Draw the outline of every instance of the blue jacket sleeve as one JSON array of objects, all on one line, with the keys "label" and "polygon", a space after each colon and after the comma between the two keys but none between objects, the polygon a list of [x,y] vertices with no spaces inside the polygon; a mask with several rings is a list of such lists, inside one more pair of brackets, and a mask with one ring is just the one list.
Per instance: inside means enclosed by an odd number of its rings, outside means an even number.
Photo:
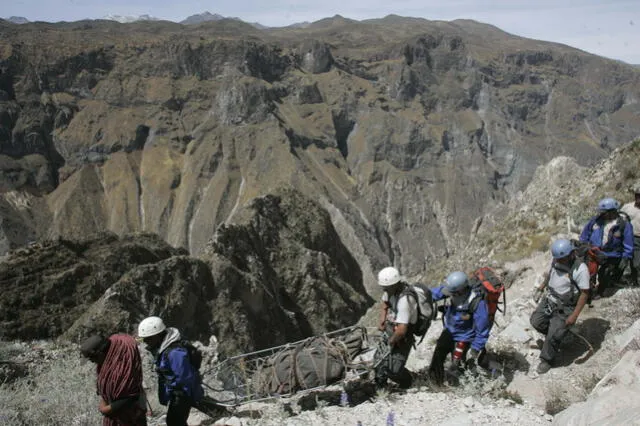
[{"label": "blue jacket sleeve", "polygon": [[432,296],[433,302],[441,300],[447,297],[446,295],[442,294],[442,289],[443,291],[444,286],[438,286],[440,287],[432,288],[431,290]]},{"label": "blue jacket sleeve", "polygon": [[623,252],[622,257],[630,259],[633,259],[634,241],[634,237],[633,233],[634,233],[632,224],[626,221],[626,225],[624,230],[623,239]]},{"label": "blue jacket sleeve", "polygon": [[489,337],[490,329],[489,315],[486,302],[482,299],[479,303],[474,313],[473,320],[474,334],[474,338],[471,343],[471,347],[478,352],[484,349]]},{"label": "blue jacket sleeve", "polygon": [[584,226],[579,238],[579,241],[587,243],[591,241],[590,240],[592,229],[594,224],[595,218],[593,218],[588,221],[588,223]]},{"label": "blue jacket sleeve", "polygon": [[171,392],[178,390],[184,391],[189,397],[195,397],[195,391],[197,384],[197,375],[189,362],[188,355],[185,349],[181,348],[177,348],[170,351],[168,355],[168,359],[170,367],[173,373],[172,379],[168,386]]}]

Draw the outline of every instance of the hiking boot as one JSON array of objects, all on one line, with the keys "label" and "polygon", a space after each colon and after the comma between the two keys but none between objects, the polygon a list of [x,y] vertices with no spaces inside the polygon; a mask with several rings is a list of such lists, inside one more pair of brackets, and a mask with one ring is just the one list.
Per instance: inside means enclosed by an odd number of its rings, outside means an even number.
[{"label": "hiking boot", "polygon": [[592,297],[592,301],[601,299],[601,295],[597,294]]},{"label": "hiking boot", "polygon": [[540,374],[544,374],[548,372],[551,368],[551,364],[544,360],[541,360],[541,361],[537,368],[537,373]]}]

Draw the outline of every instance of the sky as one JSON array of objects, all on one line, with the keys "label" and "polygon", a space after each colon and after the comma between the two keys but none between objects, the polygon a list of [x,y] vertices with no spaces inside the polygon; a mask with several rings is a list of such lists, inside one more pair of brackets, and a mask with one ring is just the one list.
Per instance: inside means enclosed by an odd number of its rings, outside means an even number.
[{"label": "sky", "polygon": [[2,0],[4,4],[0,9],[1,17],[22,16],[32,21],[39,20],[52,22],[102,18],[109,14],[124,15],[148,15],[178,22],[190,15],[207,11],[230,17],[238,17],[248,22],[257,22],[269,26],[283,26],[298,22],[313,21],[338,14],[356,20],[385,17],[388,13],[434,20],[473,19],[494,25],[510,33],[537,39],[562,43],[596,54],[634,64],[640,64],[640,0],[393,0],[235,0],[231,1],[175,0]]}]

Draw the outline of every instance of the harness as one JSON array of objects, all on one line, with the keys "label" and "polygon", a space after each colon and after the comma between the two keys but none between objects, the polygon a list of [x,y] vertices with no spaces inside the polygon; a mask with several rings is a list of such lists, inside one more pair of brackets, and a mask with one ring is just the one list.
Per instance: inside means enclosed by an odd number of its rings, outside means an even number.
[{"label": "harness", "polygon": [[[578,299],[581,293],[581,290],[574,278],[573,275],[582,263],[579,259],[574,259],[570,267],[567,268],[562,265],[552,262],[545,284],[549,292],[546,298],[547,302],[545,309],[546,314],[551,315],[554,310],[566,307],[575,307]],[[563,295],[558,294],[549,284],[550,279],[553,269],[559,270],[567,273],[567,277],[574,288],[567,294]]]},{"label": "harness", "polygon": [[[417,306],[418,302],[418,297],[414,290],[411,287],[411,286],[405,283],[403,290],[397,295],[390,296],[388,301],[391,308],[395,315],[397,316],[398,312],[397,306],[400,299],[404,296],[413,297]],[[406,339],[413,336],[414,332],[415,324],[409,323],[407,325],[408,329],[406,334],[404,338]],[[389,320],[385,320],[388,324],[391,323]],[[393,302],[391,301],[393,297]],[[392,328],[394,326],[391,324]],[[423,340],[421,338],[420,342]],[[419,314],[417,311],[417,315]],[[391,330],[393,333],[393,329]]]},{"label": "harness", "polygon": [[[471,289],[469,295],[464,303],[455,307],[456,310],[460,312],[465,312],[468,314],[473,315],[477,309],[480,302],[485,297]],[[448,308],[455,306],[451,303],[451,299],[449,297],[449,303],[444,305],[442,310],[443,314],[442,317],[442,321],[443,327],[446,327],[445,318],[446,320],[446,312]]]}]

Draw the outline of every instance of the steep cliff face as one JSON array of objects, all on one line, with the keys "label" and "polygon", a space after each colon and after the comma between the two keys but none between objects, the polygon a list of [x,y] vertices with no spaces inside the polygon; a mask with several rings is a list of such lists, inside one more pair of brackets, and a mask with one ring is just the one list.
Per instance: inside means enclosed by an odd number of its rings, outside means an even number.
[{"label": "steep cliff face", "polygon": [[[473,21],[436,22],[392,17],[363,22],[336,19],[321,21],[306,29],[259,31],[226,22],[186,28],[163,23],[124,25],[109,23],[12,26],[6,23],[0,51],[0,154],[9,157],[4,170],[3,188],[30,192],[45,199],[52,223],[44,232],[27,221],[18,224],[36,235],[78,236],[100,228],[122,233],[140,230],[157,232],[172,245],[186,247],[194,256],[201,253],[219,225],[235,223],[237,211],[255,198],[279,188],[294,188],[316,200],[330,214],[337,233],[361,266],[366,288],[373,289],[373,271],[392,262],[411,275],[464,246],[476,218],[490,206],[525,187],[537,166],[560,154],[575,157],[580,164],[591,163],[640,133],[640,74],[636,69],[561,46],[519,38]],[[37,31],[44,31],[56,43],[36,44]],[[6,245],[15,246],[21,241],[9,238]]]}]

